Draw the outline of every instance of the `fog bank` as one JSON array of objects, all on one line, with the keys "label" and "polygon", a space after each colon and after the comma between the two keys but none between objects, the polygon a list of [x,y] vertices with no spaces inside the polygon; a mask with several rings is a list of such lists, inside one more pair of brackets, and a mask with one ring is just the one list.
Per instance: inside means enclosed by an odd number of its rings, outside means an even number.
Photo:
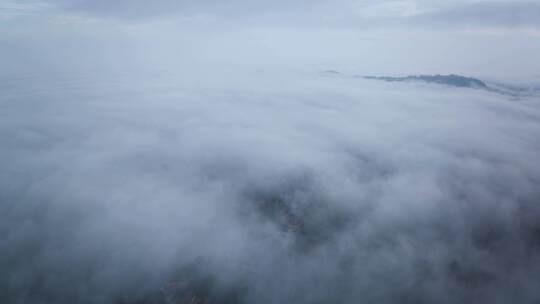
[{"label": "fog bank", "polygon": [[516,99],[480,90],[433,85],[377,82],[308,70],[295,72],[263,70],[249,72],[175,73],[86,75],[3,79],[0,100],[0,253],[0,296],[2,303],[188,303],[189,298],[214,303],[461,303],[475,301],[497,303],[538,301],[540,233],[539,186],[540,110],[537,96]]}]

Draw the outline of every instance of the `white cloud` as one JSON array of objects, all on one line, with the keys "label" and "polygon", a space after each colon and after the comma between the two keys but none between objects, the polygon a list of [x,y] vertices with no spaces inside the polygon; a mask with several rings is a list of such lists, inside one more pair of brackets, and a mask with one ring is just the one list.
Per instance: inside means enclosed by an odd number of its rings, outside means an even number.
[{"label": "white cloud", "polygon": [[492,27],[515,28],[525,27],[540,29],[540,3],[536,1],[501,2],[497,1],[492,2],[484,1],[450,8],[417,16],[415,21],[420,25],[443,25],[455,27]]},{"label": "white cloud", "polygon": [[366,18],[375,18],[382,17],[380,18],[397,17],[405,17],[418,14],[420,11],[419,4],[415,1],[389,1],[387,2],[381,2],[370,4],[362,3],[358,3],[356,9],[359,16]]},{"label": "white cloud", "polygon": [[51,6],[41,1],[25,1],[9,0],[5,0],[0,3],[0,20],[3,19],[5,20],[10,19],[34,15],[47,11]]},{"label": "white cloud", "polygon": [[159,73],[83,74],[3,78],[0,113],[0,230],[2,235],[0,264],[7,275],[0,277],[5,302],[48,300],[55,303],[133,301],[162,296],[159,290],[172,281],[189,286],[190,291],[223,300],[236,294],[235,303],[310,303],[314,301],[351,302],[362,300],[388,304],[406,296],[419,301],[457,303],[470,300],[530,302],[538,297],[538,223],[540,216],[538,205],[540,110],[537,97],[517,101],[483,91],[435,86],[370,82],[350,77],[288,72],[236,73],[221,69],[198,74],[190,69],[175,76]]},{"label": "white cloud", "polygon": [[78,1],[46,0],[50,3],[72,12],[107,18],[115,18],[133,21],[167,17],[174,18],[180,16],[209,15],[234,23],[243,23],[247,22],[264,23],[276,25],[293,23],[298,25],[303,23],[312,26],[324,26],[346,25],[351,26],[406,26],[411,18],[417,26],[422,25],[428,27],[434,24],[445,24],[455,26],[471,26],[480,25],[503,26],[538,26],[539,4],[533,1],[475,1],[471,0],[455,1],[437,1],[400,0],[373,1],[369,0],[357,1],[350,0],[328,1],[321,0],[311,1],[304,0],[286,1],[257,1],[237,0],[224,2],[214,1],[183,1],[161,0],[149,2],[140,0],[132,1],[76,0]]}]

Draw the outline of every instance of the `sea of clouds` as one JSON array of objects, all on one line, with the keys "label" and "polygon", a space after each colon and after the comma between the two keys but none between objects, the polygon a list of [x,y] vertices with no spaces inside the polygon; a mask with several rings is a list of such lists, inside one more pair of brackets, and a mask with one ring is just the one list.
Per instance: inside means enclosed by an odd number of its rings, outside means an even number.
[{"label": "sea of clouds", "polygon": [[214,303],[532,303],[540,301],[540,100],[536,95],[516,98],[482,90],[410,83],[386,83],[309,71],[237,71],[223,69],[194,73],[130,73],[3,77],[0,89],[0,303],[189,303],[185,298]]}]

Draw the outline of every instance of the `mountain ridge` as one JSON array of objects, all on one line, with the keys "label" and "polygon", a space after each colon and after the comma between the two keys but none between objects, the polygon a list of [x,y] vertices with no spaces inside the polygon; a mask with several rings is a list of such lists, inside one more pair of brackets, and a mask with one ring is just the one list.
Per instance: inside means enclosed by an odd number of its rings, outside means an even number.
[{"label": "mountain ridge", "polygon": [[488,88],[487,84],[480,79],[453,74],[445,75],[438,74],[434,75],[412,75],[401,77],[377,76],[360,76],[365,79],[376,80],[380,80],[390,82],[396,82],[417,81],[447,85],[456,87],[477,88],[487,89]]}]

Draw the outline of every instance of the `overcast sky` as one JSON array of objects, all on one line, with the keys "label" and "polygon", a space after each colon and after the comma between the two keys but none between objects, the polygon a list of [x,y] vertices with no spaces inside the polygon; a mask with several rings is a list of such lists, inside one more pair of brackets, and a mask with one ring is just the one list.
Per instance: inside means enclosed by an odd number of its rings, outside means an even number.
[{"label": "overcast sky", "polygon": [[485,1],[463,0],[458,1],[438,0],[434,1],[412,0],[386,1],[359,0],[313,1],[302,0],[286,1],[184,1],[162,0],[151,1],[59,0],[34,0],[30,1],[4,0],[0,5],[0,41],[6,65],[16,70],[22,70],[31,63],[34,70],[37,66],[73,67],[86,63],[122,66],[122,61],[130,60],[138,65],[178,67],[194,63],[214,63],[240,65],[309,65],[349,69],[367,73],[404,74],[409,73],[460,73],[480,76],[537,78],[540,65],[540,1]]},{"label": "overcast sky", "polygon": [[[240,24],[246,20],[278,26],[285,20],[300,25],[320,27],[331,25],[337,25],[349,27],[372,26],[388,26],[388,23],[399,22],[413,22],[419,20],[430,20],[434,23],[444,23],[450,26],[467,27],[520,27],[538,29],[540,16],[540,3],[536,1],[510,1],[442,0],[427,1],[423,0],[345,0],[327,1],[323,0],[261,1],[236,0],[228,1],[158,0],[154,1],[132,0],[107,1],[103,0],[5,0],[2,5],[2,15],[4,19],[24,17],[33,14],[38,14],[44,17],[66,17],[81,16],[101,18],[128,19],[134,22],[143,22],[158,18],[191,18],[204,17]],[[433,25],[425,23],[426,28]]]}]

